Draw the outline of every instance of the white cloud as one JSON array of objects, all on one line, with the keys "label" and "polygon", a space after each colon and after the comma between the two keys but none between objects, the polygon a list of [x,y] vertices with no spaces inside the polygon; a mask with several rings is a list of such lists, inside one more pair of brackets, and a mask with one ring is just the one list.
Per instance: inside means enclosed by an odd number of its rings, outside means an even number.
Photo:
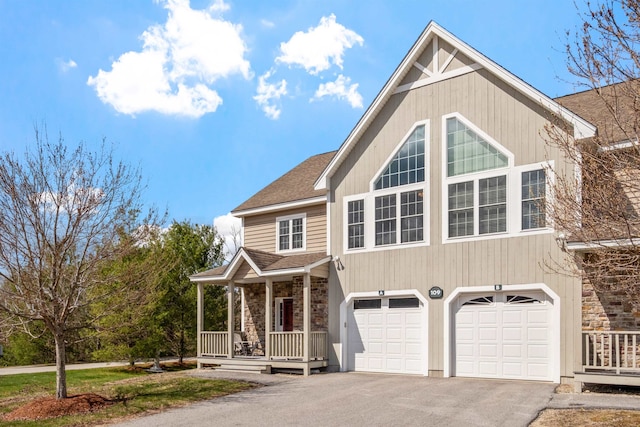
[{"label": "white cloud", "polygon": [[61,72],[64,73],[68,72],[69,70],[77,67],[77,63],[74,60],[70,59],[67,61],[62,60],[64,59],[58,58],[57,57],[56,62],[58,67]]},{"label": "white cloud", "polygon": [[363,98],[357,91],[359,84],[355,83],[350,85],[351,79],[340,74],[334,82],[331,82],[320,84],[311,101],[318,99],[318,100],[326,96],[348,101],[352,108],[363,108]]},{"label": "white cloud", "polygon": [[288,42],[281,43],[280,47],[281,55],[276,58],[276,62],[280,62],[290,65],[302,66],[308,73],[315,75],[330,68],[332,63],[342,69],[343,57],[346,48],[350,48],[357,44],[362,45],[364,40],[360,35],[336,22],[336,16],[332,14],[327,17],[322,17],[318,26],[310,28],[307,32],[296,32]]},{"label": "white cloud", "polygon": [[217,16],[230,8],[223,1],[217,0],[206,10],[191,10],[188,0],[166,0],[162,3],[168,11],[168,17],[164,25],[152,25],[140,37],[143,42],[142,51],[126,52],[113,62],[111,71],[99,70],[96,76],[89,76],[87,84],[94,87],[100,99],[122,113],[131,115],[146,111],[156,111],[164,114],[197,117],[216,110],[223,100],[211,86],[217,80],[238,74],[247,79],[251,78],[250,63],[244,57],[247,47],[241,36],[242,26],[231,23]]},{"label": "white cloud", "polygon": [[253,97],[268,118],[275,120],[279,118],[281,111],[280,109],[273,101],[278,99],[287,94],[287,83],[284,79],[277,83],[267,83],[266,80],[272,76],[273,70],[266,71],[266,73],[259,77],[259,81],[257,89],[257,95]]},{"label": "white cloud", "polygon": [[275,27],[275,23],[271,21],[265,19],[261,19],[261,25],[266,28],[273,28]]},{"label": "white cloud", "polygon": [[225,257],[228,262],[242,245],[242,238],[241,234],[242,220],[229,213],[215,218],[214,219],[213,224],[216,229],[218,234],[224,239],[225,253]]}]

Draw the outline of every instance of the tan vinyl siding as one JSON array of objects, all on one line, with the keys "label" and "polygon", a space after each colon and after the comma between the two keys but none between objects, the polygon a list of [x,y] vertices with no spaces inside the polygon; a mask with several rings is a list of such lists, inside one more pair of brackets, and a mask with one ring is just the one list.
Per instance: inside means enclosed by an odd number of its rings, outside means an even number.
[{"label": "tan vinyl siding", "polygon": [[[558,247],[553,233],[542,234],[522,233],[515,237],[442,244],[443,139],[442,116],[454,113],[459,113],[514,154],[516,166],[555,159],[556,167],[564,168],[560,173],[573,174],[573,169],[561,160],[558,151],[547,146],[541,136],[545,125],[553,114],[523,96],[485,70],[480,70],[423,87],[394,95],[381,110],[377,120],[369,127],[353,150],[330,179],[334,195],[331,207],[331,254],[340,257],[345,269],[332,272],[330,287],[340,289],[330,296],[333,303],[353,292],[417,289],[426,297],[431,286],[440,286],[444,291],[444,299],[429,301],[429,370],[442,371],[444,367],[444,321],[444,300],[458,287],[543,283],[559,295],[561,303],[561,376],[573,376],[580,341],[580,282],[578,278],[553,273],[543,265],[553,259],[559,263],[568,259]],[[343,243],[344,197],[369,192],[369,182],[413,125],[420,120],[429,120],[430,133],[426,148],[429,152],[428,191],[428,215],[430,246],[345,254]],[[330,322],[332,338],[339,337],[340,325],[336,322]]]},{"label": "tan vinyl siding", "polygon": [[233,280],[237,280],[257,278],[258,276],[255,272],[247,262],[243,262],[238,268],[236,272],[233,276]]},{"label": "tan vinyl siding", "polygon": [[243,245],[249,248],[270,252],[277,252],[276,218],[292,215],[306,213],[306,252],[321,252],[326,251],[326,203],[315,205],[302,208],[244,217],[244,240]]}]

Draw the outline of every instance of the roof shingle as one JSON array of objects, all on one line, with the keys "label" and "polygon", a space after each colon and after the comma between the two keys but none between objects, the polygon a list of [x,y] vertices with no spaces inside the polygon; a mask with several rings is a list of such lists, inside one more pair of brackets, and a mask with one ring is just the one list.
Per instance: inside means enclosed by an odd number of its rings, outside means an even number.
[{"label": "roof shingle", "polygon": [[241,211],[278,204],[324,196],[327,192],[323,190],[318,191],[314,190],[314,183],[336,153],[336,151],[332,151],[327,153],[316,155],[309,158],[265,187],[236,208],[232,210],[233,214]]}]

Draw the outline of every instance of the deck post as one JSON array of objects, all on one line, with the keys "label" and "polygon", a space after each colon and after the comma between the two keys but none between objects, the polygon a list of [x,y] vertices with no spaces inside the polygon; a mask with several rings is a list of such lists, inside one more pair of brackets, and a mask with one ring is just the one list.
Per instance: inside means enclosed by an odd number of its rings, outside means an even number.
[{"label": "deck post", "polygon": [[233,281],[229,281],[228,284],[227,294],[228,314],[227,325],[228,323],[228,354],[227,356],[230,360],[234,355],[234,321],[235,317],[234,308],[234,299],[235,287]]},{"label": "deck post", "polygon": [[[202,357],[202,337],[201,335],[203,327],[203,311],[204,309],[203,284],[198,282],[197,287],[197,358]],[[202,368],[202,365],[198,358],[197,367],[198,369]]]},{"label": "deck post", "polygon": [[[309,362],[310,357],[311,317],[310,318],[311,310],[310,293],[311,289],[310,276],[307,272],[303,277],[303,362]],[[308,364],[304,372],[305,375],[309,375]]]},{"label": "deck post", "polygon": [[264,339],[264,355],[267,360],[271,359],[270,358],[270,337],[272,321],[272,307],[273,285],[271,278],[265,278],[265,316]]}]

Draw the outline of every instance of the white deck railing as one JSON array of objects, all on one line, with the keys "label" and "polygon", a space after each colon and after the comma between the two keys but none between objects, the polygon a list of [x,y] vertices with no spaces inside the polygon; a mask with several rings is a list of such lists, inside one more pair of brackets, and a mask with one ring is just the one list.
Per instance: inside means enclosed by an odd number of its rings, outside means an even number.
[{"label": "white deck railing", "polygon": [[[303,359],[303,332],[273,332],[269,334],[270,338],[270,356],[273,358]],[[327,358],[327,332],[311,332],[309,352],[309,356],[310,360],[321,360]]]},{"label": "white deck railing", "polygon": [[228,332],[216,332],[204,331],[200,333],[201,345],[201,356],[228,356]]},{"label": "white deck railing", "polygon": [[[270,358],[293,359],[303,359],[303,340],[304,336],[303,332],[272,332],[269,334],[270,344]],[[201,345],[201,354],[198,356],[228,356],[228,332],[220,332],[204,331],[200,333]],[[327,359],[327,332],[311,332],[310,338],[309,355],[309,360],[322,360]]]},{"label": "white deck railing", "polygon": [[636,331],[632,332],[626,331],[583,331],[583,367],[584,369],[614,372],[619,375],[622,372],[629,373],[633,372],[640,373],[640,332]]}]

